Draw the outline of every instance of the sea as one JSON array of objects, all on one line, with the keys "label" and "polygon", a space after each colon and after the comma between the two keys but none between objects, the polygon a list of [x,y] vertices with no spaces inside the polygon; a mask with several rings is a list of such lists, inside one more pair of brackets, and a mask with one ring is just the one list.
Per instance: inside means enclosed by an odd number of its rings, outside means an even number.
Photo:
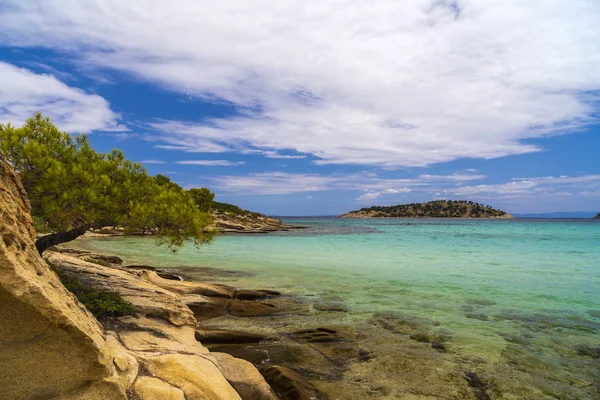
[{"label": "sea", "polygon": [[[78,247],[122,256],[127,263],[176,268],[208,267],[225,271],[241,271],[225,282],[239,287],[275,289],[313,304],[332,303],[343,307],[344,312],[328,313],[325,321],[313,307],[315,323],[330,322],[364,332],[362,344],[376,357],[347,371],[348,397],[341,394],[336,398],[363,398],[450,399],[461,398],[459,375],[473,387],[475,399],[600,399],[600,220],[560,219],[465,220],[461,219],[348,219],[299,217],[284,219],[285,223],[306,228],[266,234],[221,234],[210,244],[197,248],[190,244],[173,253],[148,237],[86,239],[78,241]],[[417,321],[421,329],[443,338],[444,348],[435,350],[407,336],[403,330],[390,328],[389,322]],[[360,391],[349,386],[366,384],[383,390]],[[475,382],[466,372],[477,374]],[[301,326],[308,324],[305,315]],[[378,334],[386,340],[376,340]],[[398,340],[398,346],[389,343]]]}]

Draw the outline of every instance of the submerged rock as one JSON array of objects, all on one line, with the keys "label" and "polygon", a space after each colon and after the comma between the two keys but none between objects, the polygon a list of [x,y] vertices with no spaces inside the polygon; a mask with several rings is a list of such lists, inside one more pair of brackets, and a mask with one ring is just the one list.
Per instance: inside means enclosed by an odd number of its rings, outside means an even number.
[{"label": "submerged rock", "polygon": [[591,346],[587,345],[580,345],[576,347],[577,353],[577,354],[581,356],[590,357],[594,359],[600,359],[600,346],[596,347]]}]

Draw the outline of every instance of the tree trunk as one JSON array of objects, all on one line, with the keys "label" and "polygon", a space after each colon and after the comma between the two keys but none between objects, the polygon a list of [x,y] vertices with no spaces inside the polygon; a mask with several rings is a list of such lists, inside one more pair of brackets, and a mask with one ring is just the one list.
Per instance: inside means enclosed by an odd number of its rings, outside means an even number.
[{"label": "tree trunk", "polygon": [[52,246],[71,241],[82,235],[87,231],[88,227],[86,226],[80,226],[82,227],[77,227],[65,232],[58,232],[46,235],[41,237],[37,240],[35,244],[38,251],[40,255],[47,249]]}]

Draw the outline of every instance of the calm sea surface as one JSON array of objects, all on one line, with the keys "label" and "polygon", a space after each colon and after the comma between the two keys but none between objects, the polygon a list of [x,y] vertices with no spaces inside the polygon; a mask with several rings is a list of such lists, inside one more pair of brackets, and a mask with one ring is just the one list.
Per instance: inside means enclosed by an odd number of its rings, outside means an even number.
[{"label": "calm sea surface", "polygon": [[[248,276],[236,278],[234,285],[256,288],[275,288],[287,293],[305,296],[341,299],[349,311],[342,318],[349,324],[363,322],[377,313],[390,312],[433,320],[452,337],[448,345],[450,352],[466,357],[479,357],[499,369],[488,368],[488,374],[501,374],[502,367],[514,368],[522,373],[520,384],[538,387],[539,398],[600,398],[599,363],[593,352],[600,346],[600,221],[586,220],[451,220],[294,218],[284,221],[296,225],[306,225],[308,229],[264,235],[221,235],[212,244],[198,249],[188,245],[175,254],[154,246],[152,238],[128,238],[84,240],[82,245],[90,249],[122,255],[127,262],[159,266],[203,266],[250,272]],[[545,374],[537,376],[541,368]]]}]

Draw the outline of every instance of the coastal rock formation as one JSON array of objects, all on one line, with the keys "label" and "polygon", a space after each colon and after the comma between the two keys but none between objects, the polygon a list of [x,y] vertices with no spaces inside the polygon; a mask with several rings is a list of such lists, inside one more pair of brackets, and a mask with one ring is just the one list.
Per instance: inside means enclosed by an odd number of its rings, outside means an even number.
[{"label": "coastal rock formation", "polygon": [[354,211],[338,216],[338,218],[473,218],[496,219],[509,219],[514,217],[503,211],[470,201],[437,200],[426,203],[416,203],[391,206],[375,206]]},{"label": "coastal rock formation", "polygon": [[595,219],[600,219],[600,213],[593,218]]},{"label": "coastal rock formation", "polygon": [[286,229],[281,220],[256,213],[235,214],[226,212],[213,212],[213,227],[217,229],[220,232],[257,233],[262,233],[285,230]]},{"label": "coastal rock formation", "polygon": [[25,192],[18,178],[4,157],[0,156],[0,257],[0,384],[3,398],[16,400],[36,398],[111,399],[125,399],[126,382],[122,378],[127,371],[118,371],[114,362],[116,355],[104,336],[103,329],[93,316],[65,289],[57,277],[39,256],[34,245],[35,233]]},{"label": "coastal rock formation", "polygon": [[218,400],[277,399],[256,368],[244,361],[220,355],[212,355],[195,337],[198,324],[193,313],[181,299],[187,296],[196,296],[210,299],[234,301],[235,289],[220,285],[191,284],[162,278],[155,273],[121,267],[119,258],[96,257],[88,253],[46,252],[47,261],[64,276],[94,290],[116,292],[134,307],[134,315],[98,321],[63,285],[56,274],[38,254],[34,245],[35,235],[27,198],[18,178],[6,160],[0,155],[0,336],[0,390],[3,398],[14,400],[39,399],[94,400],[157,399]]}]

